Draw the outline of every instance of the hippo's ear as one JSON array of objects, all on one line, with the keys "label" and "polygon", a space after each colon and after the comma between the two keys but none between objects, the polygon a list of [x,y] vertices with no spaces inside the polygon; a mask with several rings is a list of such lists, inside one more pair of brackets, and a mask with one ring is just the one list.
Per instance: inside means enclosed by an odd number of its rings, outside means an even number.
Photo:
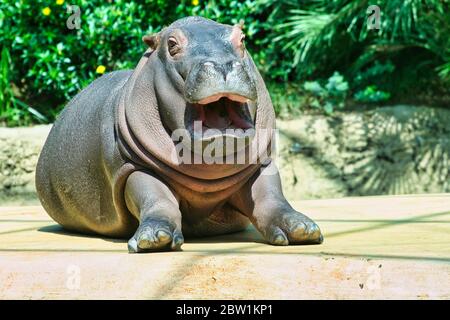
[{"label": "hippo's ear", "polygon": [[152,50],[156,50],[156,49],[158,46],[160,41],[160,37],[159,33],[155,33],[157,34],[147,35],[142,38],[143,42],[147,44]]},{"label": "hippo's ear", "polygon": [[244,56],[245,52],[245,48],[244,41],[245,36],[242,29],[244,28],[244,23],[242,19],[239,24],[235,24],[232,29],[230,37],[230,40],[234,47],[239,51],[242,56]]},{"label": "hippo's ear", "polygon": [[240,19],[239,23],[238,23],[233,26],[240,28],[239,29],[243,30],[245,26],[244,24],[244,20],[242,19]]}]

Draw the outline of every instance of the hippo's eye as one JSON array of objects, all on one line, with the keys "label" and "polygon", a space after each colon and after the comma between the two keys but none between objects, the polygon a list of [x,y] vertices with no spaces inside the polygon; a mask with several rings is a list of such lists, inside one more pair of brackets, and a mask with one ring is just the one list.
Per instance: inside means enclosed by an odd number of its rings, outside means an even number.
[{"label": "hippo's eye", "polygon": [[181,49],[175,37],[169,37],[167,44],[168,48],[168,50],[171,56],[173,56],[180,52]]}]

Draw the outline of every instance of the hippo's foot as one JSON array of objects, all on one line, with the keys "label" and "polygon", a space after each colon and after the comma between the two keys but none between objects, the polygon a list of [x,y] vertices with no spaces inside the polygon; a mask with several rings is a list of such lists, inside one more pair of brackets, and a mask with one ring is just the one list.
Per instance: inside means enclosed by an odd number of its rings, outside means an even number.
[{"label": "hippo's foot", "polygon": [[179,250],[184,241],[181,231],[177,230],[173,224],[168,221],[160,219],[147,219],[141,222],[133,237],[128,242],[128,249],[130,253],[135,253],[155,251],[160,251]]},{"label": "hippo's foot", "polygon": [[305,244],[319,244],[323,242],[323,238],[320,229],[316,223],[306,216],[296,211],[291,211],[277,215],[271,219],[271,223],[266,227],[263,233],[267,241],[274,245]]}]

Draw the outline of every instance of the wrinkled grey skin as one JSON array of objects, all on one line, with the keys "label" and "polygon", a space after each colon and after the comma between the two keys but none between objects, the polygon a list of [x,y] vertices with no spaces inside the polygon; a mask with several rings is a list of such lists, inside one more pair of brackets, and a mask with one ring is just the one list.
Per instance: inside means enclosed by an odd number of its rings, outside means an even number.
[{"label": "wrinkled grey skin", "polygon": [[[284,198],[278,173],[268,175],[262,174],[274,164],[175,164],[168,156],[173,145],[170,141],[170,133],[179,128],[190,129],[192,118],[196,116],[194,104],[217,93],[233,94],[248,99],[240,116],[252,122],[257,131],[263,128],[272,128],[274,123],[273,109],[266,88],[253,62],[240,41],[240,28],[219,24],[206,19],[189,17],[177,21],[156,35],[143,38],[150,48],[133,71],[120,71],[107,74],[98,79],[72,99],[55,123],[40,155],[36,173],[36,186],[42,204],[51,217],[66,229],[84,233],[129,239],[128,246],[130,252],[142,252],[160,250],[175,250],[181,248],[185,236],[208,236],[244,230],[251,221],[269,243],[277,245],[321,243],[323,238],[318,226],[306,216],[294,210]],[[173,38],[176,38],[176,50],[172,51],[173,47]]]}]

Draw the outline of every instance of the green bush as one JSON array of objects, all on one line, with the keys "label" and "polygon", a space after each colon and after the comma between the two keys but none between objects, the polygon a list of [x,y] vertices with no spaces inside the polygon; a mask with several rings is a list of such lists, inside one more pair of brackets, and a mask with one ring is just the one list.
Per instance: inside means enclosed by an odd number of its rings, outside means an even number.
[{"label": "green bush", "polygon": [[304,87],[305,90],[310,93],[310,96],[307,103],[312,107],[317,108],[323,110],[327,114],[331,114],[337,109],[344,109],[344,103],[348,93],[349,87],[348,82],[344,78],[339,72],[334,72],[332,76],[328,79],[325,85],[323,86],[317,81],[305,82]]},{"label": "green bush", "polygon": [[16,97],[16,95],[10,81],[10,72],[11,58],[8,50],[5,46],[1,51],[0,64],[0,119],[9,119],[7,124],[14,125],[23,125],[32,121],[43,122],[48,122],[48,119],[36,110],[26,104]]},{"label": "green bush", "polygon": [[380,90],[374,85],[370,86],[368,86],[363,90],[356,92],[355,96],[355,100],[357,101],[364,102],[380,102],[387,101],[390,97],[390,93]]}]

